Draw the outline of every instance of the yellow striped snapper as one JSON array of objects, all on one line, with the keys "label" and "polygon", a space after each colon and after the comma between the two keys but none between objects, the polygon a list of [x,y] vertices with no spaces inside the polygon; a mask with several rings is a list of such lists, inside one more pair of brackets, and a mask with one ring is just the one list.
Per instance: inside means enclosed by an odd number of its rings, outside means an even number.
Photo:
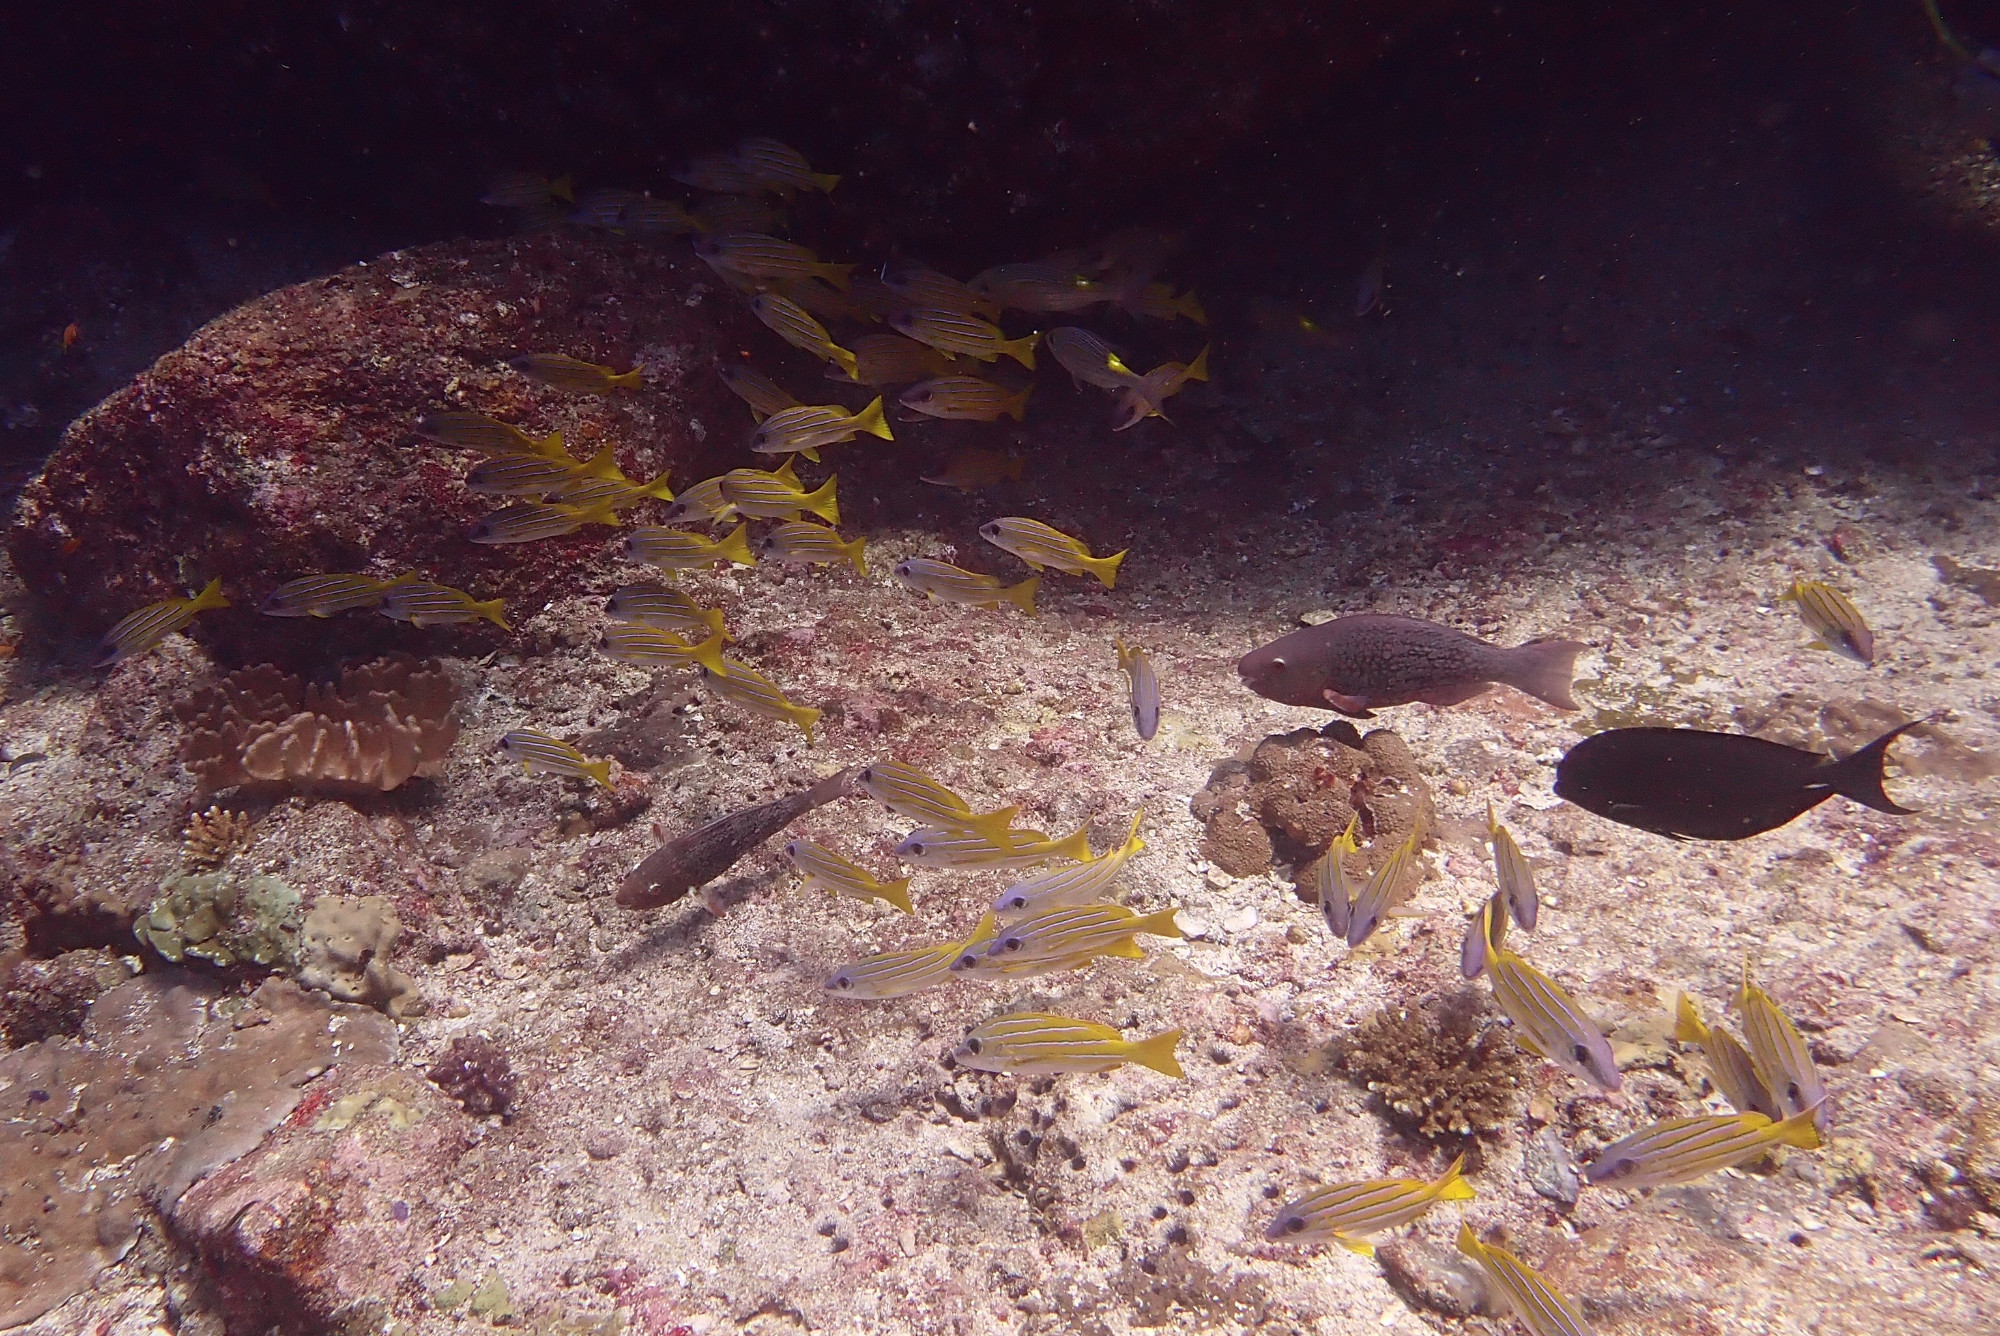
[{"label": "yellow striped snapper", "polygon": [[545,204],[554,199],[573,200],[573,179],[567,175],[552,180],[540,174],[517,171],[503,173],[493,178],[479,200],[483,203],[499,207],[523,209]]},{"label": "yellow striped snapper", "polygon": [[1420,879],[1423,873],[1420,851],[1424,845],[1424,829],[1420,823],[1410,829],[1410,833],[1370,875],[1354,900],[1354,907],[1348,916],[1348,946],[1359,946],[1374,934],[1402,894],[1402,887],[1414,867]]},{"label": "yellow striped snapper", "polygon": [[619,586],[607,600],[606,612],[614,619],[686,636],[720,636],[727,640],[722,610],[703,608],[680,589],[647,582]]},{"label": "yellow striped snapper", "polygon": [[674,495],[667,482],[668,475],[664,473],[647,482],[636,482],[621,475],[614,476],[576,475],[562,482],[545,494],[547,501],[589,511],[602,510],[619,511],[649,500],[673,501]]},{"label": "yellow striped snapper", "polygon": [[520,355],[508,360],[508,365],[523,374],[550,386],[570,392],[608,394],[616,389],[640,389],[643,384],[643,367],[635,366],[627,372],[619,373],[607,366],[587,362],[564,354],[537,353]]},{"label": "yellow striped snapper", "polygon": [[1345,872],[1344,857],[1358,852],[1358,816],[1351,815],[1349,823],[1341,835],[1334,839],[1326,852],[1314,867],[1314,885],[1321,913],[1332,935],[1338,940],[1345,941],[1348,935],[1352,914],[1353,891]]},{"label": "yellow striped snapper", "polygon": [[1174,921],[1178,911],[1173,906],[1144,916],[1120,904],[1090,904],[1059,907],[1018,921],[1000,930],[981,953],[967,952],[953,967],[968,974],[994,973],[1012,976],[1072,967],[1100,957],[1141,958],[1144,954],[1135,941],[1138,934],[1181,938],[1183,934]]},{"label": "yellow striped snapper", "polygon": [[1090,903],[1101,899],[1130,859],[1146,847],[1137,834],[1143,815],[1142,811],[1134,814],[1128,838],[1121,846],[1100,856],[1047,872],[1014,883],[995,900],[993,907],[999,913],[1036,915],[1058,908]]},{"label": "yellow striped snapper", "polygon": [[[838,289],[815,277],[805,276],[779,280],[763,285],[764,289],[783,295],[822,322],[837,321],[869,324],[874,318],[850,297],[852,279],[847,290]],[[825,370],[826,379],[844,382],[848,379],[838,367],[829,365]]]},{"label": "yellow striped snapper", "polygon": [[799,838],[784,846],[784,855],[801,875],[807,888],[823,889],[834,894],[864,901],[881,900],[908,914],[914,913],[908,890],[911,878],[907,877],[891,882],[879,881],[865,869],[814,841]]},{"label": "yellow striped snapper", "polygon": [[572,745],[538,730],[524,729],[509,732],[499,740],[498,749],[512,760],[521,762],[525,774],[543,773],[572,778],[586,778],[609,790],[613,788],[610,779],[611,762],[607,760],[592,761]]},{"label": "yellow striped snapper", "polygon": [[585,192],[576,198],[573,209],[567,216],[566,221],[579,226],[607,229],[620,229],[626,207],[645,198],[641,192],[624,188],[600,187]]},{"label": "yellow striped snapper", "polygon": [[712,232],[695,240],[694,250],[699,257],[720,275],[772,281],[804,277],[819,278],[844,291],[853,264],[822,262],[807,246],[758,233],[728,233]]},{"label": "yellow striped snapper", "polygon": [[1766,993],[1752,982],[1747,969],[1735,1001],[1742,1016],[1743,1035],[1759,1078],[1787,1117],[1809,1109],[1816,1111],[1815,1122],[1822,1131],[1826,1129],[1829,1112],[1824,1084],[1797,1029]]},{"label": "yellow striped snapper", "polygon": [[734,530],[717,541],[682,530],[661,526],[648,526],[632,530],[619,542],[620,552],[626,559],[646,563],[667,571],[706,569],[721,561],[747,566],[755,566],[757,558],[748,545],[746,525],[739,522]]},{"label": "yellow striped snapper", "polygon": [[841,176],[814,172],[803,154],[778,140],[765,136],[745,138],[738,144],[732,156],[734,161],[756,184],[769,189],[815,191],[830,194],[841,180]]},{"label": "yellow striped snapper", "polygon": [[1117,1028],[1049,1013],[1017,1012],[995,1017],[974,1028],[952,1054],[958,1066],[980,1071],[1021,1075],[1107,1072],[1131,1061],[1177,1079],[1185,1075],[1173,1052],[1184,1033],[1177,1028],[1139,1041],[1126,1041]]},{"label": "yellow striped snapper", "polygon": [[801,401],[768,378],[750,367],[739,365],[724,365],[719,370],[719,375],[728,388],[749,406],[754,418],[759,421],[790,408],[799,406]]},{"label": "yellow striped snapper", "polygon": [[1510,917],[1501,892],[1497,891],[1471,917],[1461,949],[1461,972],[1468,981],[1477,978],[1486,970],[1490,948],[1504,941]]},{"label": "yellow striped snapper", "polygon": [[215,577],[199,591],[183,597],[173,597],[150,604],[129,614],[113,626],[101,639],[93,666],[103,667],[130,656],[151,650],[167,636],[183,629],[201,612],[232,606],[221,590],[220,577]]},{"label": "yellow striped snapper", "polygon": [[1119,416],[1112,426],[1114,431],[1125,430],[1148,417],[1165,417],[1162,406],[1168,398],[1181,391],[1189,381],[1208,381],[1207,356],[1209,349],[1205,346],[1192,363],[1167,362],[1127,384],[1119,395]]},{"label": "yellow striped snapper", "polygon": [[1192,290],[1176,296],[1170,284],[1155,282],[1128,293],[1119,304],[1131,314],[1147,318],[1169,321],[1184,318],[1204,327],[1207,323],[1207,315],[1197,296]]},{"label": "yellow striped snapper", "polygon": [[480,413],[448,411],[428,415],[418,421],[417,435],[443,444],[496,456],[527,453],[542,455],[572,465],[577,463],[565,452],[562,433],[555,431],[540,439],[529,436],[517,426]]},{"label": "yellow striped snapper", "polygon": [[737,516],[736,508],[723,497],[721,477],[715,477],[698,482],[682,490],[664,516],[665,523],[723,523]]},{"label": "yellow striped snapper", "polygon": [[1796,579],[1781,599],[1795,602],[1802,621],[1815,637],[1813,648],[1834,651],[1869,667],[1873,661],[1873,634],[1856,606],[1844,595],[1826,583]]},{"label": "yellow striped snapper", "polygon": [[873,762],[856,773],[856,782],[864,791],[899,815],[946,830],[978,832],[998,841],[1009,829],[1018,809],[1012,806],[977,815],[961,796],[916,767],[890,760]]},{"label": "yellow striped snapper", "polygon": [[[855,340],[852,349],[857,364],[853,380],[877,388],[918,381],[948,371],[950,363],[938,350],[899,335],[887,334],[870,334]],[[847,379],[836,367],[828,367],[828,379]]]},{"label": "yellow striped snapper", "polygon": [[1029,370],[1034,370],[1034,350],[1041,337],[1039,331],[1010,341],[998,326],[976,316],[939,308],[925,308],[898,312],[889,318],[890,325],[901,333],[937,349],[948,357],[963,355],[985,362],[993,362],[1004,356],[1011,357]]},{"label": "yellow striped snapper", "polygon": [[1005,415],[1023,422],[1025,407],[1033,386],[1025,385],[1015,391],[975,376],[951,375],[931,379],[911,386],[899,396],[899,403],[915,412],[938,419],[992,422]]},{"label": "yellow striped snapper", "polygon": [[1530,866],[1510,833],[1498,820],[1490,802],[1487,811],[1489,837],[1492,842],[1497,884],[1507,910],[1515,923],[1525,931],[1533,932],[1538,918],[1538,898]]},{"label": "yellow striped snapper", "polygon": [[1121,551],[1104,558],[1093,557],[1083,542],[1039,521],[1022,517],[1006,517],[981,524],[979,534],[988,542],[1018,557],[1036,571],[1049,567],[1069,573],[1094,575],[1107,588],[1114,588],[1117,569],[1127,552]]},{"label": "yellow striped snapper", "polygon": [[265,615],[285,617],[313,616],[322,618],[356,609],[372,609],[379,605],[391,584],[411,582],[416,577],[409,573],[388,582],[362,574],[323,574],[302,577],[283,584],[266,596],[258,611]]},{"label": "yellow striped snapper", "polygon": [[738,706],[760,716],[787,721],[799,728],[810,745],[812,741],[812,727],[821,715],[821,710],[796,704],[774,683],[746,665],[724,658],[718,666],[702,665],[700,671],[703,682],[718,695]]},{"label": "yellow striped snapper", "polygon": [[836,531],[823,525],[802,521],[787,521],[777,525],[764,537],[761,552],[764,559],[782,564],[819,564],[848,561],[858,575],[866,577],[865,536],[843,543]]},{"label": "yellow striped snapper", "polygon": [[1489,942],[1487,972],[1497,1003],[1513,1023],[1516,1043],[1568,1072],[1607,1091],[1618,1091],[1623,1081],[1602,1029],[1565,989],[1504,946]]},{"label": "yellow striped snapper", "polygon": [[905,260],[886,263],[880,275],[881,282],[898,300],[903,309],[914,310],[928,309],[996,319],[1001,312],[1000,305],[961,282],[920,263]]},{"label": "yellow striped snapper", "polygon": [[1114,636],[1118,668],[1128,676],[1130,702],[1136,731],[1142,740],[1149,741],[1157,734],[1161,697],[1157,675],[1143,649],[1128,646]]},{"label": "yellow striped snapper", "polygon": [[1065,326],[1049,331],[1047,338],[1049,351],[1077,384],[1088,384],[1101,389],[1120,390],[1138,381],[1140,377],[1127,366],[1109,344],[1094,332],[1079,327]]},{"label": "yellow striped snapper", "polygon": [[1104,286],[1060,266],[1041,261],[996,265],[970,279],[970,287],[1006,309],[1040,313],[1071,313],[1111,300],[1115,295]]},{"label": "yellow striped snapper", "polygon": [[997,607],[1003,602],[1011,603],[1027,615],[1036,617],[1035,594],[1039,584],[1038,575],[1013,586],[1006,585],[997,577],[973,572],[941,561],[925,558],[909,558],[893,567],[894,577],[906,587],[937,600],[984,607]]},{"label": "yellow striped snapper", "polygon": [[494,456],[480,463],[466,477],[465,484],[469,490],[482,494],[527,497],[543,496],[580,476],[603,478],[623,478],[608,445],[588,462],[580,465],[566,457],[560,460],[543,454],[512,453]]},{"label": "yellow striped snapper", "polygon": [[644,196],[627,202],[620,211],[618,225],[625,231],[643,235],[683,235],[702,231],[702,223],[680,203]]},{"label": "yellow striped snapper", "polygon": [[822,987],[833,996],[858,1000],[879,1000],[904,996],[955,979],[951,966],[962,954],[979,949],[992,935],[997,924],[992,913],[985,914],[966,940],[871,955],[841,967]]},{"label": "yellow striped snapper", "polygon": [[835,526],[840,522],[835,492],[837,479],[831,476],[816,491],[808,492],[784,477],[782,471],[776,474],[756,469],[740,468],[727,472],[721,480],[722,495],[742,514],[751,518],[797,520],[803,512],[813,513]]},{"label": "yellow striped snapper", "polygon": [[585,510],[579,507],[536,501],[521,501],[509,505],[484,517],[467,535],[469,541],[489,545],[502,545],[544,540],[573,533],[587,523],[616,527],[619,522],[615,513],[608,509]]},{"label": "yellow striped snapper", "polygon": [[435,625],[459,624],[482,619],[488,620],[504,630],[511,629],[504,618],[502,599],[479,601],[464,591],[428,580],[408,577],[393,581],[385,591],[379,609],[381,615],[423,628]]},{"label": "yellow striped snapper", "polygon": [[1376,1250],[1365,1237],[1413,1223],[1439,1202],[1472,1200],[1477,1195],[1462,1175],[1466,1156],[1461,1153],[1437,1180],[1389,1178],[1326,1185],[1312,1190],[1283,1207],[1266,1232],[1267,1239],[1300,1242],[1327,1239],[1364,1256],[1373,1256]]},{"label": "yellow striped snapper", "polygon": [[636,623],[621,623],[606,627],[597,648],[609,658],[647,669],[720,666],[724,662],[721,652],[725,639],[718,631],[699,643],[691,643],[676,635]]},{"label": "yellow striped snapper", "polygon": [[1759,1113],[1775,1120],[1780,1114],[1778,1102],[1765,1086],[1751,1054],[1729,1032],[1706,1025],[1694,1000],[1682,992],[1677,999],[1674,1038],[1680,1043],[1699,1047],[1706,1059],[1714,1086],[1737,1112]]},{"label": "yellow striped snapper", "polygon": [[937,473],[921,475],[921,481],[969,492],[983,489],[1007,480],[1019,481],[1023,475],[1023,460],[1020,454],[967,447],[954,451]]},{"label": "yellow striped snapper", "polygon": [[1689,1182],[1714,1172],[1757,1160],[1779,1144],[1810,1150],[1822,1146],[1820,1131],[1815,1125],[1816,1107],[1803,1110],[1777,1123],[1757,1112],[1673,1118],[1654,1123],[1604,1148],[1583,1171],[1590,1184],[1634,1190]]},{"label": "yellow striped snapper", "polygon": [[898,846],[896,855],[908,862],[927,867],[976,867],[1009,868],[1035,866],[1060,858],[1082,861],[1091,858],[1087,826],[1081,826],[1069,836],[1054,840],[1037,830],[1009,829],[996,834],[966,829],[942,830],[925,828],[915,831]]},{"label": "yellow striped snapper", "polygon": [[712,152],[696,155],[683,170],[671,174],[673,180],[706,192],[722,195],[750,194],[763,187],[747,166],[731,153]]},{"label": "yellow striped snapper", "polygon": [[857,364],[853,353],[835,344],[825,328],[796,302],[779,294],[767,292],[759,295],[750,303],[752,312],[759,320],[788,343],[821,359],[837,364],[850,380],[856,379]]},{"label": "yellow striped snapper", "polygon": [[1534,1336],[1592,1336],[1577,1305],[1506,1249],[1481,1242],[1467,1223],[1462,1223],[1457,1239],[1458,1250],[1478,1264],[1492,1287]]},{"label": "yellow striped snapper", "polygon": [[765,420],[753,435],[751,446],[752,452],[770,454],[800,453],[817,463],[819,448],[847,441],[864,432],[891,441],[894,436],[884,415],[882,400],[879,396],[858,412],[851,413],[841,405],[800,405],[777,412]]},{"label": "yellow striped snapper", "polygon": [[906,307],[907,303],[874,272],[862,272],[853,277],[845,297],[850,304],[867,322],[876,323]]}]

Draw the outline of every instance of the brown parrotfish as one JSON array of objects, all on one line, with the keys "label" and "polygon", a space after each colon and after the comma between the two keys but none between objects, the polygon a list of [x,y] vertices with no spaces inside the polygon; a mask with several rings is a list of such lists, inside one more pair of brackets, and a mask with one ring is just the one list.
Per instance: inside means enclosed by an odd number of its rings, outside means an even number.
[{"label": "brown parrotfish", "polygon": [[624,879],[614,897],[618,905],[631,909],[650,909],[670,904],[725,873],[747,853],[809,811],[848,794],[854,771],[850,769],[838,772],[797,793],[724,815],[670,842],[647,857]]},{"label": "brown parrotfish", "polygon": [[1241,657],[1237,669],[1246,686],[1261,696],[1287,704],[1329,709],[1354,718],[1370,719],[1372,709],[1415,702],[1447,707],[1470,699],[1497,683],[1506,684],[1566,711],[1579,708],[1570,693],[1573,659],[1588,646],[1568,640],[1538,641],[1511,648],[1493,645],[1439,624],[1395,615],[1365,614],[1340,618],[1286,635]]},{"label": "brown parrotfish", "polygon": [[1905,816],[1912,812],[1888,799],[1882,784],[1888,744],[1915,725],[1914,721],[1891,730],[1843,760],[1750,736],[1668,728],[1611,729],[1592,735],[1570,749],[1558,764],[1554,790],[1558,796],[1609,820],[1677,839],[1736,840],[1785,825],[1837,793],[1881,812]]}]

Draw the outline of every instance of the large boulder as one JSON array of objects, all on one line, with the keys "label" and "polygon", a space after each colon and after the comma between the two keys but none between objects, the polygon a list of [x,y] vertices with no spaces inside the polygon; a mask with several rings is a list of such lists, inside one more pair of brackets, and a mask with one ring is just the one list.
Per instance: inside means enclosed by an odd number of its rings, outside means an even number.
[{"label": "large boulder", "polygon": [[[6,543],[46,625],[55,633],[92,638],[130,610],[220,576],[234,607],[199,618],[191,631],[231,661],[285,655],[301,641],[357,652],[394,644],[404,627],[358,612],[300,635],[300,623],[258,616],[255,605],[279,582],[317,571],[418,572],[524,612],[609,570],[606,527],[529,545],[476,546],[466,534],[497,501],[467,491],[461,477],[479,456],[417,438],[412,427],[428,411],[474,409],[545,432],[559,427],[580,455],[608,443],[633,477],[670,470],[676,486],[739,457],[751,420],[713,373],[719,353],[735,356],[748,339],[800,379],[818,368],[777,344],[680,244],[568,235],[450,243],[399,252],[266,295],[216,320],[72,425],[42,475],[26,490]],[[647,368],[644,389],[605,397],[552,390],[511,371],[504,359],[534,350]]]}]

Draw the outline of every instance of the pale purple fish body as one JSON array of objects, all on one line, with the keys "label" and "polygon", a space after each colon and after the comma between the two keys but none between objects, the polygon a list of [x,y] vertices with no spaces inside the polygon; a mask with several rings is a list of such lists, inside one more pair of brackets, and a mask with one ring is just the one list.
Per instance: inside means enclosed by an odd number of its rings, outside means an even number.
[{"label": "pale purple fish body", "polygon": [[1563,710],[1579,708],[1570,693],[1573,661],[1587,645],[1567,640],[1538,641],[1511,648],[1494,645],[1436,623],[1395,615],[1365,614],[1340,618],[1286,635],[1241,657],[1237,668],[1244,683],[1257,694],[1286,704],[1329,709],[1354,718],[1370,718],[1372,709],[1417,701],[1443,707],[1468,700],[1497,683],[1509,685]]}]

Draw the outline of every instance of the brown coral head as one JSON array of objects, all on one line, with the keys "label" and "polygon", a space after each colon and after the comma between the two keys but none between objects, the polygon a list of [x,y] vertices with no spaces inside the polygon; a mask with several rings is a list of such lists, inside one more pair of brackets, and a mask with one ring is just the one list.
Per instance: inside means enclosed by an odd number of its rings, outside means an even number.
[{"label": "brown coral head", "polygon": [[1336,1059],[1345,1072],[1379,1097],[1391,1119],[1429,1139],[1471,1136],[1496,1130],[1512,1118],[1523,1067],[1521,1054],[1499,1027],[1481,1024],[1482,1003],[1475,992],[1465,990],[1429,1008],[1387,1007],[1364,1020],[1344,1043]]},{"label": "brown coral head", "polygon": [[336,684],[308,683],[269,664],[240,670],[197,692],[176,709],[186,729],[181,755],[205,793],[251,783],[279,784],[310,792],[387,792],[413,777],[436,775],[458,734],[456,685],[436,661],[419,662],[405,655],[391,655],[345,670]]}]

